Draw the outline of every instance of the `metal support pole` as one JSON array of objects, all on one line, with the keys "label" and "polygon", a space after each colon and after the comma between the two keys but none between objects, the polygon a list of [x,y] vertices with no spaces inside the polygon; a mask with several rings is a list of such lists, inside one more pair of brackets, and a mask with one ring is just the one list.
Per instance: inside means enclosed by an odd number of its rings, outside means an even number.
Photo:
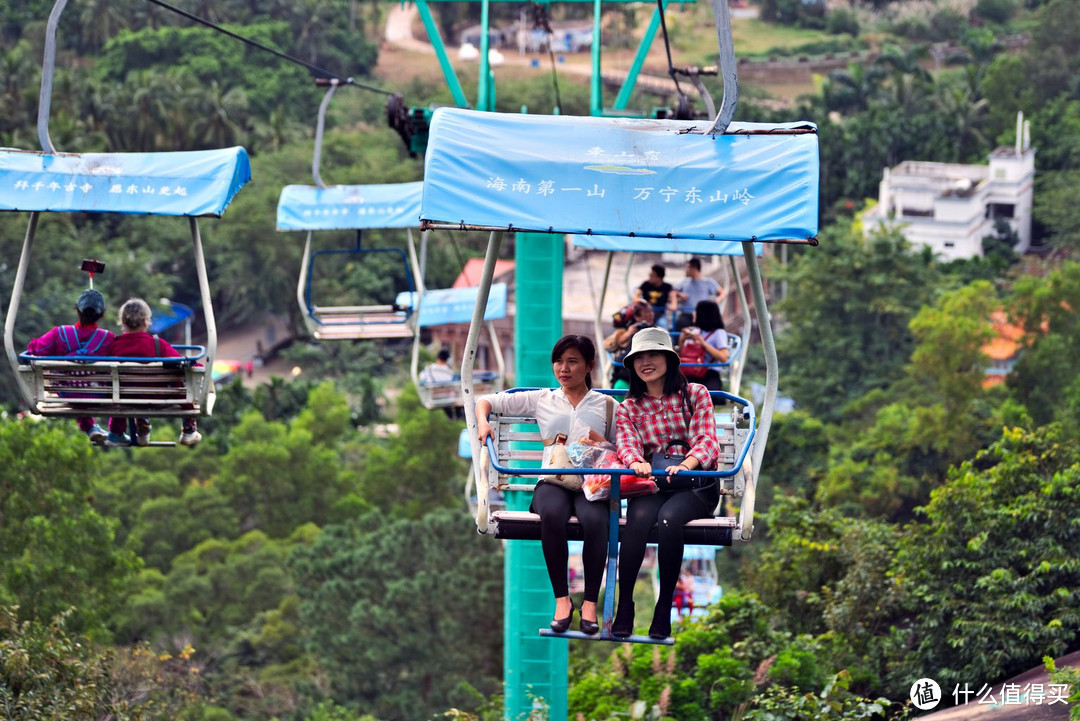
[{"label": "metal support pole", "polygon": [[597,347],[597,354],[601,360],[600,367],[603,374],[599,384],[601,388],[610,388],[610,378],[612,366],[608,359],[604,345],[604,337],[602,324],[603,304],[613,262],[614,252],[608,252],[603,280],[598,300],[594,322],[594,331]]},{"label": "metal support pole", "polygon": [[593,19],[593,36],[591,50],[590,104],[590,115],[598,117],[603,115],[602,83],[601,72],[601,0],[594,0]]},{"label": "metal support pole", "polygon": [[415,0],[418,10],[429,39],[438,59],[446,84],[457,107],[468,108],[469,104],[448,56],[437,25],[426,0]]},{"label": "metal support pole", "polygon": [[717,134],[725,132],[734,116],[738,99],[738,72],[733,41],[728,2],[713,2],[715,21],[719,45],[719,70],[723,83],[723,96],[720,111],[707,134]]},{"label": "metal support pole", "polygon": [[[478,430],[476,411],[476,400],[473,387],[474,369],[477,349],[497,259],[502,240],[502,231],[491,231],[489,238],[482,275],[476,298],[472,319],[460,367],[462,396],[470,442],[474,459],[481,458],[481,447],[477,436]],[[477,488],[487,488],[486,483],[482,483],[476,478]]]},{"label": "metal support pole", "polygon": [[318,328],[316,322],[311,318],[310,305],[310,290],[308,286],[308,278],[310,266],[310,255],[312,243],[312,231],[308,231],[306,236],[296,294],[298,304],[302,312],[302,317],[310,335],[314,335]]},{"label": "metal support pole", "polygon": [[215,390],[213,386],[212,371],[216,353],[217,339],[217,331],[203,249],[198,223],[196,217],[188,217],[193,242],[196,268],[206,328],[207,340],[205,365],[204,386],[198,396],[202,412],[207,416],[211,415]]},{"label": "metal support pole", "polygon": [[[414,383],[419,388],[420,383],[418,363],[419,357],[419,349],[421,341],[420,324],[420,316],[425,288],[421,267],[417,256],[411,228],[407,228],[408,247],[411,271],[416,277],[414,300],[410,322],[414,324],[413,346],[410,367],[410,373]],[[422,231],[422,244],[426,247],[427,235],[428,231]]]},{"label": "metal support pole", "polygon": [[731,394],[739,395],[742,373],[747,361],[749,352],[749,345],[752,329],[752,318],[743,283],[734,256],[728,256],[735,283],[742,312],[742,328],[740,350],[740,356],[732,370],[729,377]]},{"label": "metal support pole", "polygon": [[[631,66],[612,106],[615,111],[622,111],[626,109],[634,89],[639,75],[660,25],[661,15],[659,8],[655,8],[648,27],[643,35]],[[599,66],[593,70],[595,76],[599,77]],[[667,0],[665,0],[663,7],[667,8]]]},{"label": "metal support pole", "polygon": [[21,253],[5,323],[4,338],[7,357],[13,373],[18,381],[18,386],[24,400],[29,408],[34,412],[38,411],[33,391],[18,371],[19,363],[14,343],[14,332],[18,310],[24,285],[30,257],[40,213],[32,211],[30,218]]},{"label": "metal support pole", "polygon": [[320,174],[321,155],[327,109],[331,99],[337,88],[337,80],[333,79],[320,104],[317,117],[317,121],[314,144],[312,167],[312,174],[315,185],[320,188],[326,188]]},{"label": "metal support pole", "polygon": [[39,106],[37,124],[39,140],[43,150],[48,153],[56,152],[50,137],[48,126],[51,107],[51,96],[55,66],[56,44],[57,29],[60,17],[66,6],[68,0],[57,0],[50,14],[47,22],[41,83],[39,97]]},{"label": "metal support pole", "polygon": [[491,91],[489,52],[490,48],[490,0],[481,0],[481,30],[478,87],[477,109],[483,111],[493,111],[495,106]]},{"label": "metal support pole", "polygon": [[[755,478],[759,477],[774,411],[778,384],[778,373],[776,349],[760,271],[757,261],[753,242],[745,241],[742,244],[757,315],[766,364],[766,386],[764,399],[758,415],[758,422],[751,462],[751,477],[746,479],[743,501],[743,515],[752,521],[756,485]],[[749,541],[753,530],[751,523],[742,523],[740,528],[741,540]]]}]

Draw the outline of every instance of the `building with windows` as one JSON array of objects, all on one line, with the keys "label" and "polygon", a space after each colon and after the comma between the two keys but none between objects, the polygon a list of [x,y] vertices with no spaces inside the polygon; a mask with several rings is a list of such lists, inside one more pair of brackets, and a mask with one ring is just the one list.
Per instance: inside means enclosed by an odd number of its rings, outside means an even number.
[{"label": "building with windows", "polygon": [[1030,248],[1035,150],[1030,147],[1029,127],[1020,114],[1018,118],[1017,144],[1011,148],[999,148],[990,153],[988,165],[973,165],[918,161],[905,161],[893,168],[886,168],[879,189],[878,203],[863,214],[864,232],[868,233],[882,225],[898,228],[912,244],[928,246],[945,261],[983,255],[982,238],[995,234],[995,224],[1000,219],[1007,221],[1019,238],[1014,250],[1021,253]]}]

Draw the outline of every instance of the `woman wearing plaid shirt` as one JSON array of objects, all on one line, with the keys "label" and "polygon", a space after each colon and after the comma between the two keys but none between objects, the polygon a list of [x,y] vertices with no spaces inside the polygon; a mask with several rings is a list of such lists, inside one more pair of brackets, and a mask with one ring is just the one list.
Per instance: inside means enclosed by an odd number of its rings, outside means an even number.
[{"label": "woman wearing plaid shirt", "polygon": [[[653,470],[649,460],[654,452],[665,451],[670,441],[685,441],[689,447],[684,460],[665,469],[669,476],[700,469],[715,470],[719,455],[713,407],[707,388],[698,384],[689,384],[679,370],[679,356],[673,349],[670,334],[663,328],[646,328],[635,334],[624,364],[630,374],[630,386],[626,399],[616,411],[617,446],[620,460],[639,476],[647,477]],[[719,501],[719,491],[714,479],[694,480],[692,488],[680,482],[676,491],[666,478],[656,478],[661,490],[657,494],[634,497],[628,501],[626,526],[622,532],[619,566],[619,603],[612,631],[615,637],[624,638],[633,634],[634,620],[633,589],[644,557],[648,531],[658,523],[658,555],[660,591],[649,630],[649,637],[660,639],[669,637],[671,629],[670,615],[673,597],[681,569],[684,545],[683,526],[688,521],[711,516]]]}]

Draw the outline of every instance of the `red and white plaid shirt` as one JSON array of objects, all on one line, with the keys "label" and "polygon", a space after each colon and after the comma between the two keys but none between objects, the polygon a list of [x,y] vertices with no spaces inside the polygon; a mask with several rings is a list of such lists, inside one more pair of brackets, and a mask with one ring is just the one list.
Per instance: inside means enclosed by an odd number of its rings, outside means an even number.
[{"label": "red and white plaid shirt", "polygon": [[[683,400],[682,393],[658,398],[646,395],[639,399],[627,398],[619,405],[616,414],[617,444],[619,460],[627,466],[635,462],[648,462],[654,452],[662,450],[669,440],[686,440],[691,446],[688,455],[697,459],[701,469],[715,470],[720,454],[720,449],[716,437],[714,410],[708,390],[700,384],[690,383],[688,387],[689,407]],[[686,425],[689,414],[689,431]]]}]

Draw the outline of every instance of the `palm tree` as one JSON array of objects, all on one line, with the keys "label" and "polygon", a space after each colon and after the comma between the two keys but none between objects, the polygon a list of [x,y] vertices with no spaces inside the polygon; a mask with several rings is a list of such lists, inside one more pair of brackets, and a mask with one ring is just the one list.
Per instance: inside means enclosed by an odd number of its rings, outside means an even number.
[{"label": "palm tree", "polygon": [[243,88],[236,87],[226,90],[215,80],[202,92],[191,97],[191,104],[187,109],[194,121],[191,126],[190,140],[196,148],[225,147],[244,143],[247,132],[246,127],[248,100]]},{"label": "palm tree", "polygon": [[989,101],[979,94],[981,67],[969,65],[963,68],[962,75],[940,77],[935,88],[934,102],[952,131],[947,135],[952,144],[953,156],[948,159],[952,162],[965,162],[985,154],[989,149],[989,140],[984,132],[988,119]]},{"label": "palm tree", "polygon": [[863,111],[869,108],[882,94],[882,83],[886,76],[885,70],[877,65],[868,66],[853,63],[845,70],[833,70],[823,84],[822,93],[827,112],[837,111],[842,114]]},{"label": "palm tree", "polygon": [[117,2],[117,0],[76,0],[74,8],[82,30],[76,37],[79,50],[85,54],[95,54],[103,48],[106,42],[120,31],[131,27],[132,9],[127,2]]},{"label": "palm tree", "polygon": [[905,118],[920,110],[932,89],[933,79],[929,72],[919,62],[930,56],[925,45],[916,44],[904,49],[888,44],[874,61],[875,66],[885,69],[888,74],[887,89],[891,91],[891,101]]}]

